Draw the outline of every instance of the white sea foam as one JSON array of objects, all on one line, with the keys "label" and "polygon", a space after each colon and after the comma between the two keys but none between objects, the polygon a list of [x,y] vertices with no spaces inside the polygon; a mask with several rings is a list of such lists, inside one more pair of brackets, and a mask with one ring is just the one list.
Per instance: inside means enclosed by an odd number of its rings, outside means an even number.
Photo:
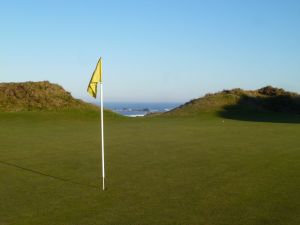
[{"label": "white sea foam", "polygon": [[132,117],[142,117],[146,115],[144,114],[134,114],[132,115],[127,115],[125,116]]}]

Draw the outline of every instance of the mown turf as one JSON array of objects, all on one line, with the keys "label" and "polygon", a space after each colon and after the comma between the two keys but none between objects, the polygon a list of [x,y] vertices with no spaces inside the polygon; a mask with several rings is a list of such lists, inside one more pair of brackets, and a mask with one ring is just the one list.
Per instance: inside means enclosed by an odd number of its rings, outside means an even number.
[{"label": "mown turf", "polygon": [[223,119],[212,114],[205,114],[194,117],[159,117],[128,119],[106,114],[105,130],[107,177],[107,191],[101,191],[101,173],[99,116],[95,113],[60,113],[33,112],[29,113],[0,113],[0,225],[17,225],[53,225],[144,224],[173,224],[240,225],[271,224],[300,225],[300,124],[292,121],[288,123],[252,122]]}]

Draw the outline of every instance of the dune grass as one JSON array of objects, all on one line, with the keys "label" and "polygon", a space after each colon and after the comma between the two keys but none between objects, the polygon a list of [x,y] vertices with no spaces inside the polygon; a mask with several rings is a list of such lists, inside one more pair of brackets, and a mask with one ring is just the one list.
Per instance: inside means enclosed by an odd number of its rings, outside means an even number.
[{"label": "dune grass", "polygon": [[106,114],[105,130],[107,174],[107,191],[101,191],[101,172],[99,115],[94,112],[87,113],[79,112],[52,113],[42,112],[20,113],[0,113],[0,224],[11,225],[16,224],[59,225],[132,224],[181,224],[230,225],[283,224],[296,225],[300,224],[300,137],[300,127],[299,123],[252,122],[224,119],[210,113],[204,113],[195,117],[155,117],[130,119],[115,116],[111,113]]}]

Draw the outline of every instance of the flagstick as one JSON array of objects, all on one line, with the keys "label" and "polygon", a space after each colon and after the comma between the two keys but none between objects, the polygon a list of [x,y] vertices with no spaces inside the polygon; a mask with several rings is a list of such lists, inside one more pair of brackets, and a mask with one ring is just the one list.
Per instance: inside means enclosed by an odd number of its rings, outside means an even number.
[{"label": "flagstick", "polygon": [[100,82],[100,87],[101,91],[100,89],[101,106],[101,142],[102,158],[102,169],[103,185],[103,190],[105,190],[105,172],[104,155],[104,133],[103,116],[103,84],[104,83]]}]

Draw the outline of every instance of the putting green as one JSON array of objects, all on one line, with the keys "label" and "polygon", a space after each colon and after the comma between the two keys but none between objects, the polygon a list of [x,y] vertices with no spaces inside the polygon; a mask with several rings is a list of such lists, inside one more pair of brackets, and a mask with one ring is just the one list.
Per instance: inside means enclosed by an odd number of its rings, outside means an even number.
[{"label": "putting green", "polygon": [[192,117],[177,117],[123,118],[109,113],[105,114],[105,124],[107,191],[101,191],[101,168],[99,115],[95,113],[65,112],[65,113],[29,112],[27,113],[0,113],[0,224],[11,225],[27,224],[48,225],[146,224],[180,224],[227,225],[281,224],[300,225],[300,127],[300,123],[255,122],[224,119],[209,113]]}]

